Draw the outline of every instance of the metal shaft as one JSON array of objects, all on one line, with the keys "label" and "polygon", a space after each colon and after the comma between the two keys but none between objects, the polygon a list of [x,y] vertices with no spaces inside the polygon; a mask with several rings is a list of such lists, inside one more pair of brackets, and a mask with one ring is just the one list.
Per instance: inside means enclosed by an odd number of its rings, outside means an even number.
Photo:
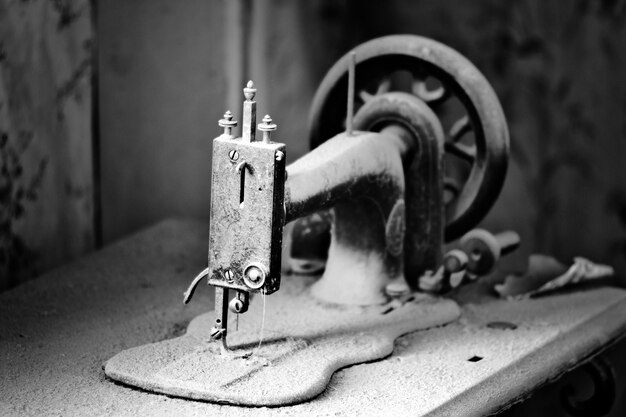
[{"label": "metal shaft", "polygon": [[509,230],[495,234],[494,236],[500,247],[500,254],[505,255],[512,252],[519,247],[521,239],[519,235],[514,231]]},{"label": "metal shaft", "polygon": [[228,349],[227,343],[226,338],[227,340],[228,298],[229,292],[228,288],[219,287],[215,287],[215,311],[216,317],[215,324],[215,328],[219,333],[219,339],[220,337],[224,348]]},{"label": "metal shaft", "polygon": [[352,52],[350,55],[349,69],[348,90],[347,104],[346,127],[346,131],[348,135],[352,135],[353,129],[354,106],[355,84],[355,75],[356,57],[356,53]]}]

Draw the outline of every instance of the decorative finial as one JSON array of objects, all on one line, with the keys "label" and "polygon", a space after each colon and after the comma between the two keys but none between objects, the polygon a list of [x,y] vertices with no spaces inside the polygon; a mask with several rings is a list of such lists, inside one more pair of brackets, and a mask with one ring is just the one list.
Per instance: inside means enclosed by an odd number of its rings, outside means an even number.
[{"label": "decorative finial", "polygon": [[246,99],[243,103],[242,138],[243,142],[254,142],[256,134],[256,101],[253,100],[257,91],[251,79],[243,90]]},{"label": "decorative finial", "polygon": [[251,101],[253,100],[255,96],[257,91],[254,84],[252,80],[249,80],[246,86],[243,90],[246,100]]},{"label": "decorative finial", "polygon": [[272,124],[272,119],[269,115],[265,115],[262,121],[263,122],[258,125],[258,129],[263,132],[263,142],[268,143],[270,142],[270,133],[271,131],[275,131],[277,129],[277,125],[273,123]]},{"label": "decorative finial", "polygon": [[233,120],[233,115],[230,110],[227,110],[224,115],[222,120],[221,118],[218,123],[220,127],[224,127],[224,131],[223,136],[232,137],[232,128],[236,126],[237,126],[237,121]]}]

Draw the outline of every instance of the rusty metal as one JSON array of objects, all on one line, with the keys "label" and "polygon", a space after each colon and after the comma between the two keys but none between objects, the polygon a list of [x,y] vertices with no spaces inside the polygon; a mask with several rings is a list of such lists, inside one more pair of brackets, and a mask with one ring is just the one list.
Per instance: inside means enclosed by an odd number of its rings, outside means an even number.
[{"label": "rusty metal", "polygon": [[[403,138],[393,134],[356,132],[351,137],[344,132],[289,166],[285,205],[287,222],[326,208],[332,208],[333,222],[331,244],[324,274],[318,283],[316,288],[334,288],[324,292],[326,301],[361,304],[373,304],[386,300],[383,291],[388,280],[403,273],[404,257],[395,255],[387,249],[387,223],[394,208],[404,197],[404,175],[401,156],[409,149],[411,138]],[[395,216],[392,221],[397,224],[404,224],[404,218]],[[403,228],[394,226],[389,230],[401,232]]]},{"label": "rusty metal", "polygon": [[[267,114],[258,128],[264,133],[262,142],[256,141],[256,90],[251,80],[244,89],[242,138],[236,138],[231,132],[236,123],[228,110],[218,124],[224,128],[224,133],[213,141],[210,233],[208,259],[209,267],[203,271],[193,280],[184,296],[184,304],[189,302],[199,282],[207,275],[207,283],[215,287],[215,324],[211,331],[211,338],[222,341],[223,352],[229,350],[227,341],[228,325],[228,310],[241,315],[248,310],[250,292],[259,291],[269,295],[279,289],[281,276],[280,263],[284,217],[285,145],[271,141],[270,133],[278,128]],[[232,300],[228,300],[229,289],[237,290],[236,295]]]},{"label": "rusty metal", "polygon": [[[446,209],[449,215],[445,233],[448,238],[478,221],[486,212],[499,192],[506,167],[508,138],[499,103],[478,71],[457,53],[439,44],[416,37],[390,37],[363,45],[340,61],[323,82],[313,106],[312,138],[314,150],[285,169],[285,145],[272,141],[271,133],[277,128],[268,114],[258,126],[263,140],[256,141],[256,89],[251,80],[245,87],[241,139],[231,133],[237,123],[229,111],[219,123],[225,132],[213,142],[211,211],[208,268],[193,281],[185,296],[186,303],[199,281],[206,275],[208,283],[216,287],[216,323],[211,333],[228,351],[227,336],[228,310],[239,315],[247,311],[251,292],[273,293],[280,288],[281,241],[283,224],[326,209],[332,222],[330,245],[323,275],[312,288],[313,295],[330,302],[365,305],[386,302],[390,293],[405,298],[418,288],[420,276],[441,266]],[[473,164],[469,178],[452,206],[446,207],[444,201],[444,149]],[[446,134],[436,110],[452,96],[459,97],[467,113],[456,121]],[[389,72],[408,69],[412,77],[409,91],[395,91]],[[346,116],[337,111],[337,91],[348,91]],[[469,131],[476,137],[474,148],[462,142]],[[434,88],[426,80],[430,74],[438,75],[441,83]],[[447,269],[463,269],[466,263],[448,264]],[[356,91],[363,102],[354,113]],[[376,92],[367,92],[371,79],[376,81]],[[228,296],[230,289],[238,291],[231,301]]]},{"label": "rusty metal", "polygon": [[215,287],[215,320],[214,327],[212,328],[210,333],[212,338],[216,340],[222,340],[224,348],[228,349],[226,338],[227,334],[228,316],[228,296],[229,292],[228,288]]},{"label": "rusty metal", "polygon": [[[385,286],[396,279],[405,277],[405,263],[418,264],[422,271],[425,266],[436,266],[440,261],[443,236],[442,224],[443,210],[441,204],[441,156],[443,149],[443,133],[437,117],[419,98],[405,93],[389,93],[376,98],[355,115],[354,127],[371,133],[340,134],[288,167],[289,176],[286,195],[286,212],[288,221],[331,206],[333,213],[332,239],[325,272],[316,288],[333,288],[323,292],[328,301],[347,302],[348,296],[355,305],[385,300]],[[407,197],[412,208],[415,203],[426,205],[424,209],[411,211],[423,213],[421,218],[409,218],[405,206]],[[404,251],[407,242],[412,248],[416,245],[418,234],[429,236],[428,244],[420,235],[421,251]],[[380,282],[377,298],[372,293],[373,282]],[[421,163],[409,169],[404,167],[414,160]],[[351,282],[346,276],[359,277],[357,282]],[[355,265],[348,272],[343,265]],[[418,273],[409,278],[417,280]],[[318,181],[310,181],[314,175]],[[367,287],[360,284],[369,281]],[[369,294],[357,294],[360,290]]]},{"label": "rusty metal", "polygon": [[292,238],[289,256],[289,260],[292,272],[297,274],[314,275],[322,272],[325,266],[331,239],[330,230],[332,219],[332,214],[327,210],[322,210],[311,215],[302,217],[294,221],[291,233]]},{"label": "rusty metal", "polygon": [[[417,289],[417,280],[427,269],[435,269],[440,265],[443,242],[443,188],[442,181],[443,173],[442,160],[444,136],[438,118],[430,108],[420,99],[407,93],[394,92],[380,95],[373,98],[360,108],[355,116],[354,125],[357,130],[386,133],[376,137],[382,142],[375,145],[391,149],[395,144],[383,142],[389,138],[403,137],[405,147],[400,154],[403,159],[405,194],[401,205],[397,205],[394,212],[385,213],[385,226],[387,231],[402,228],[395,233],[386,233],[384,239],[387,244],[386,250],[397,255],[401,252],[404,259],[404,273],[413,289]],[[292,251],[300,259],[319,260],[319,254],[328,253],[325,247],[300,248],[295,246]],[[324,246],[329,228],[318,227],[310,232],[326,234],[318,237],[309,236],[308,240]],[[355,229],[354,232],[380,224],[379,206],[373,205],[372,210],[373,223],[368,223]],[[357,156],[361,161],[377,157],[377,148],[371,147],[369,153],[362,152]],[[360,216],[349,215],[343,221],[361,222]],[[299,229],[295,229],[294,246],[303,241],[297,235]],[[403,222],[397,221],[401,209]],[[361,204],[352,210],[363,210]],[[357,177],[360,172],[353,172]],[[287,168],[291,174],[292,167]],[[393,236],[401,238],[393,240]]]},{"label": "rusty metal", "polygon": [[404,167],[406,188],[405,193],[406,231],[404,238],[405,275],[409,286],[417,290],[417,280],[425,271],[435,269],[441,264],[444,236],[443,175],[443,158],[444,134],[438,117],[424,101],[410,94],[401,92],[390,92],[370,98],[359,110],[355,118],[355,127],[360,130],[379,131],[383,129],[387,132],[410,137],[412,150],[404,157]]},{"label": "rusty metal", "polygon": [[515,231],[506,231],[495,234],[493,234],[483,229],[474,229],[462,237],[460,241],[461,250],[465,252],[468,258],[468,263],[467,267],[468,271],[477,275],[485,275],[491,272],[497,263],[501,256],[508,254],[518,248],[520,244],[520,237]]},{"label": "rusty metal", "polygon": [[[223,135],[213,141],[210,238],[209,243],[209,285],[244,291],[261,291],[269,295],[280,288],[280,257],[284,219],[283,211],[285,172],[285,145],[271,141],[269,134],[276,126],[268,115],[259,127],[264,133],[264,141],[255,141],[256,121],[255,85],[250,81],[244,90],[245,94],[242,139]],[[260,271],[259,275],[250,279],[252,271]]]},{"label": "rusty metal", "polygon": [[418,288],[423,291],[434,293],[445,293],[464,284],[472,282],[483,276],[491,273],[501,257],[512,252],[520,246],[520,236],[515,231],[505,231],[497,234],[493,234],[483,229],[473,229],[461,238],[459,248],[450,250],[445,254],[441,265],[437,270],[421,276],[418,281]]}]

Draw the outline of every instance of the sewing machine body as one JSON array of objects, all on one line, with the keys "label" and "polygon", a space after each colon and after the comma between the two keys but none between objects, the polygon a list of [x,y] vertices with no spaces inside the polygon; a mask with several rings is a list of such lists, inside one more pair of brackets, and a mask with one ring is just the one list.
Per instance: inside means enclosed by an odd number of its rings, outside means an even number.
[{"label": "sewing machine body", "polygon": [[[313,106],[313,142],[319,141],[311,152],[285,168],[286,147],[270,135],[277,127],[267,114],[258,126],[263,139],[256,136],[256,89],[251,81],[244,89],[241,137],[231,132],[237,123],[229,110],[218,123],[225,131],[214,140],[208,268],[195,277],[183,300],[189,302],[198,283],[206,276],[208,284],[215,287],[215,313],[191,323],[187,334],[169,342],[128,349],[106,363],[107,376],[125,383],[168,394],[211,401],[253,405],[280,405],[303,401],[320,394],[334,371],[345,366],[390,355],[396,338],[409,332],[447,323],[459,317],[460,310],[453,301],[420,294],[419,278],[442,265],[444,237],[450,240],[470,229],[486,214],[501,188],[506,167],[508,132],[497,98],[478,70],[456,52],[436,42],[417,37],[398,36],[378,39],[363,45],[344,58],[328,73]],[[281,240],[285,224],[322,210],[330,211],[330,247],[322,276],[284,294],[281,289]],[[453,204],[444,203],[444,152],[458,153],[471,171]],[[436,110],[450,97],[457,95],[467,112],[451,126],[445,126]],[[347,113],[342,119],[334,112],[323,130],[315,114],[324,114],[337,102],[336,93],[343,82],[347,88]],[[391,91],[390,74],[408,69],[414,74],[410,91]],[[233,333],[229,312],[251,318],[262,329],[260,338],[245,324],[242,332]],[[429,70],[440,77],[442,85],[438,91],[430,91],[424,80]],[[474,147],[459,143],[468,132],[473,132]],[[263,306],[250,304],[253,293],[263,294]],[[277,302],[266,311],[265,295]],[[353,114],[356,94],[363,101]],[[345,119],[346,129],[337,131],[338,122]],[[221,345],[207,344],[206,340],[221,340]],[[374,77],[376,92],[368,94]],[[276,385],[271,395],[264,387]],[[207,327],[207,317],[213,320],[214,327]],[[330,135],[320,141],[319,132]],[[272,335],[263,341],[264,330]]]}]

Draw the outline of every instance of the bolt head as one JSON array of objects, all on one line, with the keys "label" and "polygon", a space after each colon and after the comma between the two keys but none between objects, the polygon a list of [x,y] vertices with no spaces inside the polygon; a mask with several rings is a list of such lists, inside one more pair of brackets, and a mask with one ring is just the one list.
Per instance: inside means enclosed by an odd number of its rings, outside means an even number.
[{"label": "bolt head", "polygon": [[[234,162],[238,160],[239,158],[239,154],[237,150],[232,150],[229,152],[229,156],[230,160]],[[231,271],[227,271],[230,272],[232,275],[232,272]]]},{"label": "bolt head", "polygon": [[213,339],[217,340],[221,339],[222,333],[222,329],[215,327],[214,326],[211,330],[210,335]]},{"label": "bolt head", "polygon": [[262,273],[259,268],[255,267],[251,267],[247,272],[247,276],[249,280],[256,283],[257,282],[262,278]]},{"label": "bolt head", "polygon": [[234,313],[238,314],[242,312],[244,305],[244,303],[240,300],[236,298],[234,298],[230,301],[229,305],[229,309]]},{"label": "bolt head", "polygon": [[275,153],[275,157],[276,161],[281,161],[284,157],[284,153],[282,151],[278,151]]},{"label": "bolt head", "polygon": [[224,276],[225,278],[228,282],[232,282],[234,279],[234,275],[232,271],[231,270],[227,270],[224,272]]},{"label": "bolt head", "polygon": [[262,264],[256,263],[250,263],[244,270],[244,281],[249,288],[256,289],[260,288],[264,285],[266,278],[266,268]]}]

